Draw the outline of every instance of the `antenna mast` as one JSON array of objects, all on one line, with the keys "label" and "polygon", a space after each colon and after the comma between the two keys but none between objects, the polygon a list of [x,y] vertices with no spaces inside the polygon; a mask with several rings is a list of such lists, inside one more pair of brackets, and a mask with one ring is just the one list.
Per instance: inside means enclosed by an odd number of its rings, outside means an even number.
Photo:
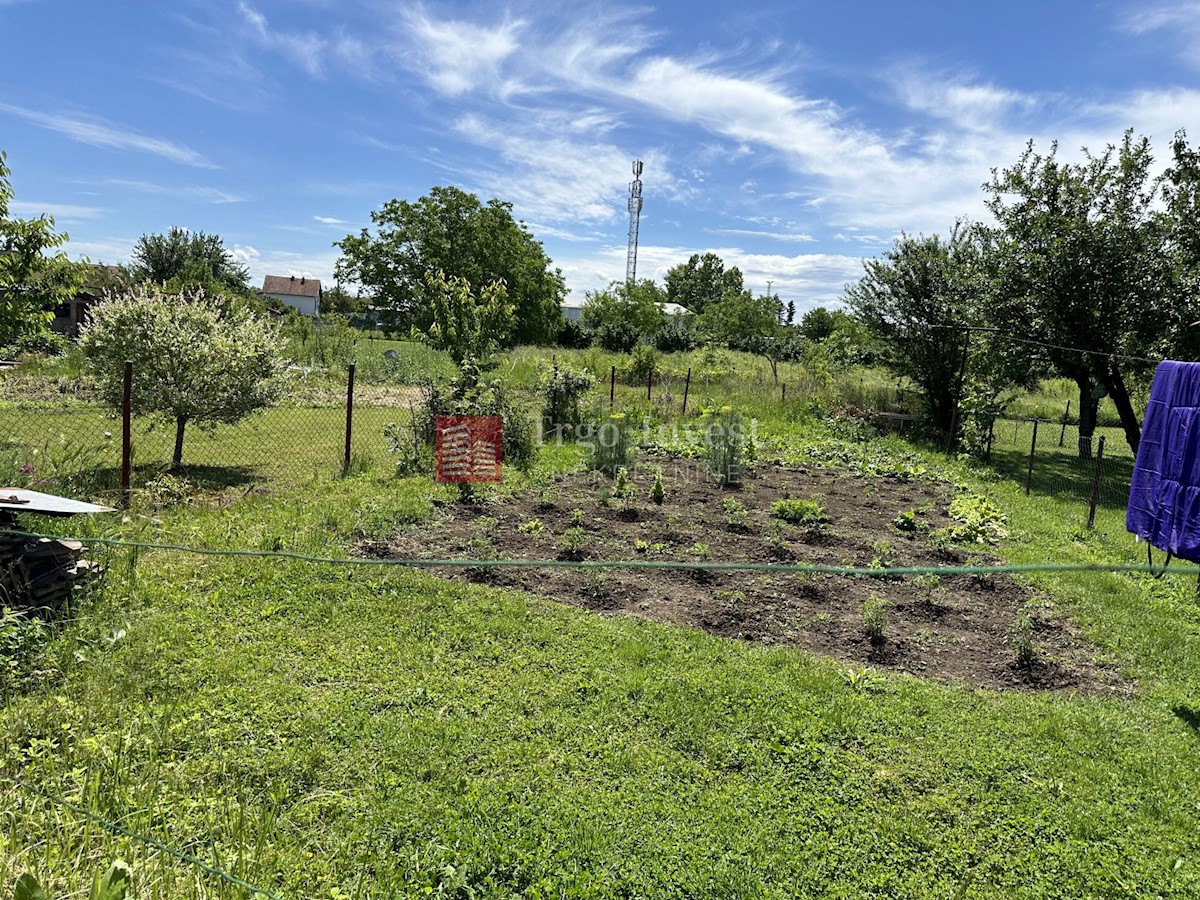
[{"label": "antenna mast", "polygon": [[630,185],[630,193],[628,203],[629,217],[629,226],[626,279],[627,284],[632,286],[636,278],[637,253],[640,217],[643,203],[641,174],[643,170],[643,164],[641,160],[634,159],[632,169],[634,179]]}]

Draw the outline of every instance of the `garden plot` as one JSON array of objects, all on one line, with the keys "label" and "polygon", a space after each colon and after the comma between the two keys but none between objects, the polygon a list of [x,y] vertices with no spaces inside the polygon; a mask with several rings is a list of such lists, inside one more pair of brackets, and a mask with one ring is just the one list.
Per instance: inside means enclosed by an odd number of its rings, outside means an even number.
[{"label": "garden plot", "polygon": [[[756,466],[738,490],[723,489],[707,480],[692,460],[662,460],[663,503],[653,502],[654,468],[642,468],[623,485],[588,473],[567,475],[517,495],[444,505],[438,517],[384,541],[364,542],[356,549],[365,555],[395,558],[789,563],[839,567],[937,567],[999,564],[977,540],[999,530],[964,514],[953,487],[928,480],[861,476],[840,469]],[[762,644],[794,646],[860,666],[864,664],[998,689],[1121,692],[1128,687],[1096,660],[1097,650],[1047,603],[1006,575],[835,575],[765,571],[511,567],[435,568],[444,576],[529,592],[608,614],[626,614]]]}]

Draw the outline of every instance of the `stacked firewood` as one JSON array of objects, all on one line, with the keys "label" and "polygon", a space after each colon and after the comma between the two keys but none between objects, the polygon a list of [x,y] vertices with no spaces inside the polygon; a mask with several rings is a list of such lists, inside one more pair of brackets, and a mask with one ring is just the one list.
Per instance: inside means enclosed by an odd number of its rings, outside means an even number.
[{"label": "stacked firewood", "polygon": [[2,532],[19,529],[17,521],[12,515],[0,511],[0,606],[51,615],[61,609],[75,591],[100,574],[100,564],[83,558],[85,547],[79,541],[44,538],[29,538]]}]

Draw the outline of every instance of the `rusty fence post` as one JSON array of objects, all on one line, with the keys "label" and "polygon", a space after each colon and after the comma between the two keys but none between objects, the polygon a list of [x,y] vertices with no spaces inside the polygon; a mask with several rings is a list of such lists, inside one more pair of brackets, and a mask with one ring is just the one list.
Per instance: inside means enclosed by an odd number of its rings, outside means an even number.
[{"label": "rusty fence post", "polygon": [[1102,466],[1105,444],[1105,435],[1100,435],[1095,461],[1089,510],[1088,525],[1089,529],[1093,528],[1098,504]]},{"label": "rusty fence post", "polygon": [[351,461],[353,401],[356,365],[352,362],[348,368],[345,432],[345,441],[343,465],[343,475],[347,475],[350,471]]},{"label": "rusty fence post", "polygon": [[122,446],[121,483],[122,501],[125,508],[129,508],[131,501],[131,478],[132,456],[131,429],[132,405],[132,383],[133,365],[131,361],[126,361],[124,365],[123,397],[122,402]]}]

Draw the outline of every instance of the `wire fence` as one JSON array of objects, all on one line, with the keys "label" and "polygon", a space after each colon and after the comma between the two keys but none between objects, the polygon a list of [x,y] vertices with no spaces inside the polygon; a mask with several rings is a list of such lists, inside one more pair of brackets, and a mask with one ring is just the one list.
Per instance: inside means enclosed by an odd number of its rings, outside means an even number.
[{"label": "wire fence", "polygon": [[180,467],[171,468],[177,437],[175,423],[142,414],[130,403],[127,440],[123,416],[84,390],[48,397],[44,388],[22,391],[20,384],[0,396],[0,483],[95,500],[120,501],[128,491],[156,485],[168,473],[205,489],[248,488],[264,482],[300,482],[316,477],[331,477],[352,469],[384,464],[389,457],[384,428],[390,423],[406,420],[420,393],[416,387],[387,384],[353,385],[348,377],[342,384],[324,374],[300,369],[289,371],[280,402],[237,423],[207,429],[193,422],[184,427]]},{"label": "wire fence", "polygon": [[1081,450],[1079,427],[1076,423],[1039,419],[997,419],[991,433],[989,460],[999,472],[1025,486],[1026,492],[1077,502],[1086,510],[1091,524],[1097,509],[1124,510],[1127,505],[1135,456],[1121,427],[1098,426],[1089,442],[1085,439]]}]

